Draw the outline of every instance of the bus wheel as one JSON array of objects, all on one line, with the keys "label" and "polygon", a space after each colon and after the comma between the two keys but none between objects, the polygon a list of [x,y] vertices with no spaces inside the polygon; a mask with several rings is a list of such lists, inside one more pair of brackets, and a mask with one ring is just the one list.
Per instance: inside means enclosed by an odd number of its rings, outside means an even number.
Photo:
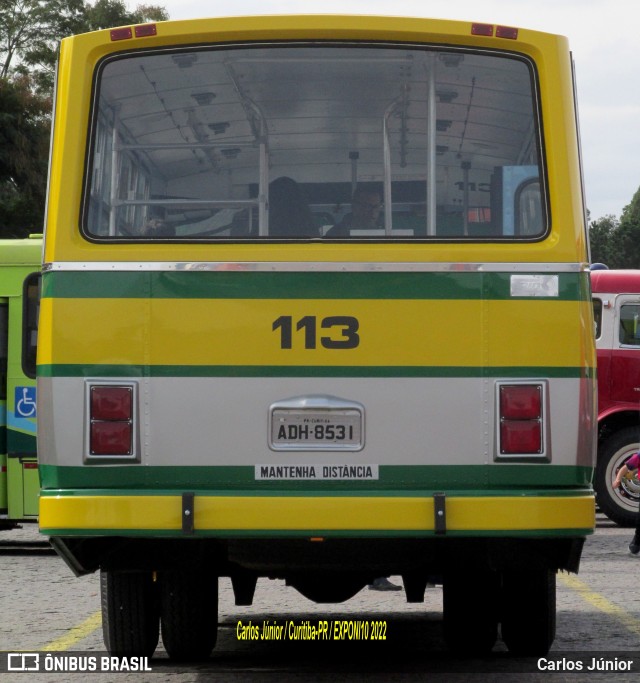
[{"label": "bus wheel", "polygon": [[496,572],[472,572],[472,575],[450,574],[444,576],[443,585],[443,634],[447,647],[458,652],[463,648],[465,652],[474,655],[484,655],[491,651],[497,639],[499,590],[499,578]]},{"label": "bus wheel", "polygon": [[160,576],[161,596],[161,628],[163,643],[169,657],[175,660],[192,661],[207,659],[216,643],[218,620],[218,577],[199,572],[177,571],[164,573]]},{"label": "bus wheel", "polygon": [[521,656],[543,656],[547,654],[555,638],[556,612],[556,572],[545,568],[531,571],[508,571],[503,575],[501,634],[504,642],[511,653]]},{"label": "bus wheel", "polygon": [[152,656],[159,641],[159,615],[156,588],[151,572],[118,572],[101,570],[100,578],[103,637],[107,651],[111,654],[119,656]]},{"label": "bus wheel", "polygon": [[637,472],[624,479],[620,488],[615,490],[612,485],[617,472],[630,456],[640,449],[640,430],[636,427],[629,427],[614,433],[603,441],[598,450],[598,456],[594,482],[597,503],[603,513],[620,526],[629,527],[636,525],[640,495],[640,483]]}]

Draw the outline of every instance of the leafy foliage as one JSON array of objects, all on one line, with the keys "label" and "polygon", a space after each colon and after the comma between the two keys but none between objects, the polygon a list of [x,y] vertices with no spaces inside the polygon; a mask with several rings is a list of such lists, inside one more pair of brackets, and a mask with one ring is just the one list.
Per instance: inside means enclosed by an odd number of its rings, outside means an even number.
[{"label": "leafy foliage", "polygon": [[635,194],[630,204],[624,208],[619,221],[613,216],[606,216],[590,223],[590,235],[592,262],[602,262],[612,269],[625,268],[640,269],[640,188]]},{"label": "leafy foliage", "polygon": [[142,23],[150,21],[159,21],[168,20],[169,16],[165,9],[159,6],[151,5],[138,5],[134,11],[129,11],[122,0],[97,0],[94,5],[86,5],[86,24],[84,30],[88,31],[102,29],[116,26]]},{"label": "leafy foliage", "polygon": [[591,249],[591,261],[594,263],[603,263],[608,265],[612,263],[612,238],[619,226],[619,221],[614,215],[608,215],[591,222],[589,228],[589,233]]},{"label": "leafy foliage", "polygon": [[163,7],[154,5],[140,5],[130,12],[122,0],[98,0],[93,4],[80,0],[0,0],[0,237],[17,236],[42,231],[44,213],[49,145],[51,105],[58,42],[66,36],[115,26],[165,20],[170,17]]},{"label": "leafy foliage", "polygon": [[45,93],[51,92],[58,43],[61,38],[71,35],[110,27],[169,19],[168,14],[161,6],[140,5],[130,12],[122,0],[97,0],[93,5],[81,0],[0,0],[0,77],[7,78],[13,69],[17,72],[30,75],[33,85]]},{"label": "leafy foliage", "polygon": [[57,42],[62,37],[82,31],[85,24],[84,18],[86,10],[83,0],[0,0],[0,77],[5,78],[10,77],[13,68],[19,73],[30,75],[33,86],[39,87],[44,93],[51,90]]},{"label": "leafy foliage", "polygon": [[1,236],[24,236],[29,233],[42,231],[46,187],[50,124],[48,115],[51,107],[50,99],[33,93],[28,77],[20,77],[13,80],[0,79],[0,216]]}]

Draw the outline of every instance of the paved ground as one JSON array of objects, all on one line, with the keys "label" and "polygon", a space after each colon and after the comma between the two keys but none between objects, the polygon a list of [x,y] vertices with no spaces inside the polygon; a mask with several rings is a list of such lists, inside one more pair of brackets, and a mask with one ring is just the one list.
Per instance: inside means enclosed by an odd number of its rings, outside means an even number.
[{"label": "paved ground", "polygon": [[[334,680],[337,674],[352,680],[378,678],[385,680],[416,679],[431,670],[430,680],[463,681],[476,670],[490,680],[533,680],[576,681],[580,675],[570,671],[531,673],[531,662],[513,662],[498,643],[493,661],[465,661],[457,667],[453,664],[464,655],[464,643],[459,654],[445,651],[441,636],[442,588],[427,588],[425,604],[407,604],[403,592],[378,592],[364,589],[349,601],[336,605],[319,605],[309,601],[282,581],[259,579],[252,607],[235,606],[229,579],[220,580],[219,641],[210,665],[169,666],[161,645],[151,663],[154,673],[88,674],[90,681],[170,681],[247,680],[278,673],[279,677],[312,680]],[[37,530],[31,527],[0,534],[0,597],[2,604],[0,630],[0,650],[42,651],[50,648],[60,657],[67,653],[104,655],[99,610],[99,576],[75,577],[56,555],[1,554],[2,543],[37,540]],[[576,656],[592,652],[618,651],[621,660],[626,652],[640,653],[640,593],[637,589],[640,561],[626,552],[631,531],[618,528],[599,515],[597,532],[587,543],[579,576],[563,574],[558,577],[558,631],[552,654]],[[250,624],[302,629],[343,619],[355,625],[383,628],[386,641],[364,643],[303,641],[300,629],[294,642],[256,641],[239,637]],[[639,669],[633,675],[625,672],[591,673],[584,679],[591,682],[616,680],[620,683],[637,679]],[[79,679],[80,675],[26,674],[18,680],[41,681]],[[477,589],[470,576],[469,590]]]}]

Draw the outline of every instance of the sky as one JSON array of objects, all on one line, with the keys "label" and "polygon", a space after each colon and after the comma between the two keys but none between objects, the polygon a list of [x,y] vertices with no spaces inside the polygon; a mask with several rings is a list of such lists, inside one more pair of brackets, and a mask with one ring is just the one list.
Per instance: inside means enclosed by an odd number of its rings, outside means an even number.
[{"label": "sky", "polygon": [[[638,30],[640,15],[640,1],[632,0],[396,0],[392,5],[381,0],[270,0],[236,0],[230,4],[212,0],[145,0],[145,4],[164,6],[172,19],[269,14],[323,13],[334,14],[373,14],[424,17],[472,21],[533,29],[567,36],[575,60],[587,207],[593,220],[609,215],[619,217],[640,186],[640,50],[638,46]],[[128,0],[126,4],[133,9],[139,2]]]}]

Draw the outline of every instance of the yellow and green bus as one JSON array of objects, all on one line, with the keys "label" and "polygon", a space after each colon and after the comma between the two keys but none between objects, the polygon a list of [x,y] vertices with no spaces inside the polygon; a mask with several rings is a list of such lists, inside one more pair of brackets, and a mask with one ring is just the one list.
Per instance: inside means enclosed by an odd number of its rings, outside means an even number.
[{"label": "yellow and green bus", "polygon": [[42,240],[40,235],[27,239],[0,239],[0,530],[12,529],[24,522],[37,522],[39,485],[36,448],[36,353],[40,274],[42,259]]},{"label": "yellow and green bus", "polygon": [[555,572],[578,570],[583,543],[594,527],[595,351],[572,61],[566,38],[509,26],[410,18],[326,15],[219,18],[127,26],[64,39],[60,46],[45,240],[38,363],[41,529],[76,574],[101,571],[104,642],[111,653],[153,654],[160,636],[172,659],[208,657],[216,643],[218,578],[230,577],[238,605],[251,604],[259,577],[281,578],[307,598],[320,603],[345,601],[379,577],[401,576],[408,602],[422,602],[428,580],[442,582],[444,640],[469,651],[490,652],[499,636],[515,654],[546,653],[555,637]]}]

